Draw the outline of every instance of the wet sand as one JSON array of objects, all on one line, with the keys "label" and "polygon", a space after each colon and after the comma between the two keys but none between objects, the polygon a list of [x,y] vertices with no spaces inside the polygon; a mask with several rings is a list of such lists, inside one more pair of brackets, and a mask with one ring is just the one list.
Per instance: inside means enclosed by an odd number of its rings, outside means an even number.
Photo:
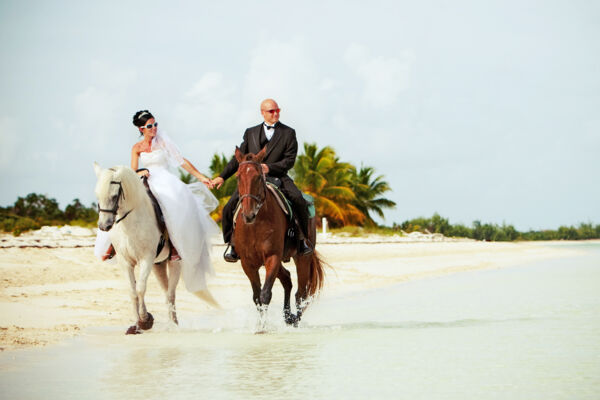
[{"label": "wet sand", "polygon": [[[0,251],[0,269],[2,276],[0,291],[0,349],[5,350],[36,347],[57,343],[80,334],[89,328],[102,327],[123,328],[123,333],[132,322],[131,304],[126,291],[127,279],[117,264],[102,263],[94,257],[89,238],[82,234],[77,238],[66,240],[67,233],[60,237],[53,231],[54,237],[51,245],[45,245],[40,233],[25,236],[17,243],[6,236]],[[330,237],[316,247],[332,268],[327,270],[327,276],[322,296],[334,296],[371,288],[384,287],[401,282],[474,270],[501,268],[547,259],[573,256],[577,250],[560,246],[550,246],[546,243],[494,243],[447,240],[421,237],[413,241],[371,237],[361,238]],[[215,246],[213,253],[214,266],[217,274],[209,283],[209,288],[225,311],[251,303],[251,289],[239,263],[231,264],[222,261],[223,246]],[[211,307],[186,291],[180,282],[177,294],[177,309],[180,322],[213,312]],[[166,323],[167,319],[164,296],[153,275],[149,280],[146,304],[158,323]],[[277,282],[273,294],[272,307],[282,307],[282,289]],[[293,262],[288,266],[296,283]]]}]

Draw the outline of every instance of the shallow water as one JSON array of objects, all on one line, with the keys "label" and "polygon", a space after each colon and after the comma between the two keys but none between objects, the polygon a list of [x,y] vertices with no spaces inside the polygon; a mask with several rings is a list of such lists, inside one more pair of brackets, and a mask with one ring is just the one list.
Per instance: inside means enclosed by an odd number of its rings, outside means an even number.
[{"label": "shallow water", "polygon": [[271,307],[267,334],[255,335],[257,315],[251,307],[215,313],[182,323],[180,329],[157,325],[151,333],[125,337],[121,329],[94,329],[62,345],[41,349],[0,353],[0,390],[3,398],[118,398],[137,399],[160,398],[262,399],[331,398],[496,399],[598,399],[600,395],[600,244],[572,245],[583,251],[581,256],[497,270],[478,271],[408,282],[383,289],[366,290],[339,297],[324,297],[310,307],[301,327],[296,329],[283,326],[278,305]]}]

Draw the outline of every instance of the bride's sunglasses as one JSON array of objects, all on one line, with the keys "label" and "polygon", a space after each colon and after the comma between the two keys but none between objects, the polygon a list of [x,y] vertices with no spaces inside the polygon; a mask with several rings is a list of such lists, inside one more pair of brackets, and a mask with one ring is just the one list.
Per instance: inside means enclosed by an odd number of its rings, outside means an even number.
[{"label": "bride's sunglasses", "polygon": [[153,124],[148,124],[144,126],[142,126],[142,128],[151,129],[153,127],[157,127],[158,123],[156,122]]}]

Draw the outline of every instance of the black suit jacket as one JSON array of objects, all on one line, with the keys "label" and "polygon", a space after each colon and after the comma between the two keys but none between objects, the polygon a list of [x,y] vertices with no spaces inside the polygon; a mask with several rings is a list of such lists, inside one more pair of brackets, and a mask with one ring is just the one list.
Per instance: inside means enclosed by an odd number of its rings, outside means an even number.
[{"label": "black suit jacket", "polygon": [[[244,134],[240,149],[243,154],[252,153],[256,154],[263,148],[262,144],[266,143],[267,150],[265,157],[262,162],[268,166],[269,170],[268,175],[274,176],[284,180],[290,179],[287,175],[288,171],[294,166],[298,149],[298,145],[295,130],[279,122],[275,126],[275,131],[270,141],[266,142],[266,138],[264,132],[263,123],[247,129]],[[232,176],[237,171],[239,164],[237,160],[234,156],[220,175],[225,180]]]}]

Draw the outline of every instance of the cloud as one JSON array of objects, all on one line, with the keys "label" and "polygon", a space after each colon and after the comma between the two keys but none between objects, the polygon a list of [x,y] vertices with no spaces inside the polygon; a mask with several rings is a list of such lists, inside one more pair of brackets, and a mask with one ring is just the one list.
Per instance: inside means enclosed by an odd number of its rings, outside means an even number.
[{"label": "cloud", "polygon": [[268,39],[262,39],[252,51],[248,71],[244,78],[242,119],[246,121],[254,121],[261,117],[258,112],[260,102],[266,98],[275,98],[282,109],[282,121],[297,121],[308,118],[316,122],[321,118],[318,112],[322,107],[323,101],[319,95],[322,91],[331,88],[331,84],[323,81],[319,74],[317,66],[311,53],[303,37],[297,36],[288,41]]},{"label": "cloud", "polygon": [[241,139],[244,129],[262,120],[259,110],[260,102],[266,98],[275,98],[282,109],[282,122],[289,124],[298,130],[300,142],[315,140],[318,135],[322,135],[322,129],[318,130],[313,127],[331,126],[331,116],[326,111],[331,108],[332,98],[339,90],[339,84],[335,79],[320,73],[313,54],[303,38],[299,36],[286,40],[266,38],[264,34],[250,51],[250,56],[244,73],[238,75],[238,81],[222,72],[213,70],[204,72],[191,85],[174,108],[174,117],[170,127],[175,133],[174,137],[185,153],[193,157],[201,167],[214,152],[230,154]]},{"label": "cloud", "polygon": [[353,72],[363,80],[364,87],[363,98],[363,102],[373,107],[383,107],[392,105],[397,99],[401,92],[405,91],[410,85],[413,66],[415,59],[414,53],[410,50],[406,50],[396,57],[373,56],[368,48],[362,45],[356,44],[351,44],[347,49],[344,57],[347,64]]},{"label": "cloud", "polygon": [[[71,108],[67,115],[54,122],[54,130],[65,139],[60,144],[61,148],[70,149],[73,153],[75,158],[81,158],[83,153],[99,162],[128,164],[128,160],[121,160],[122,154],[129,154],[129,147],[135,136],[131,120],[134,111],[131,106],[139,95],[136,88],[139,76],[137,70],[105,62],[91,61],[87,71],[87,85],[79,89],[71,99]],[[133,135],[120,134],[129,130]]]},{"label": "cloud", "polygon": [[221,130],[225,123],[231,121],[232,116],[236,116],[239,108],[235,101],[236,87],[233,82],[225,78],[221,72],[211,71],[205,73],[194,83],[190,87],[174,110],[174,121],[177,131],[188,137],[195,137],[198,131],[205,132],[217,133]]}]

